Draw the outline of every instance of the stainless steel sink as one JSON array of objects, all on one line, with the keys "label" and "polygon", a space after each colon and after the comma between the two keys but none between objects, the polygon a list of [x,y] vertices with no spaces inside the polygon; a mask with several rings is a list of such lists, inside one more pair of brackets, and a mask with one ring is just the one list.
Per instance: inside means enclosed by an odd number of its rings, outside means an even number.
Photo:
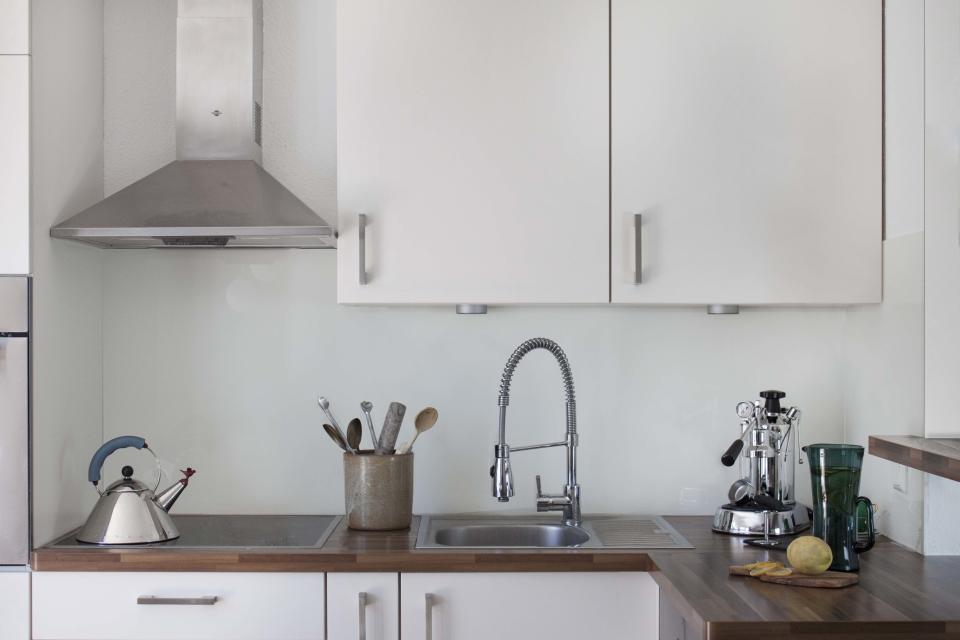
[{"label": "stainless steel sink", "polygon": [[458,526],[451,526],[436,530],[434,540],[439,545],[461,547],[571,547],[580,546],[590,540],[590,536],[583,528],[553,524],[517,524],[509,525],[487,524],[469,524]]},{"label": "stainless steel sink", "polygon": [[535,516],[517,517],[477,516],[422,516],[416,547],[420,549],[461,548],[551,548],[626,549],[693,548],[672,526],[657,516],[600,516],[588,518],[578,527],[559,524],[555,517]]}]

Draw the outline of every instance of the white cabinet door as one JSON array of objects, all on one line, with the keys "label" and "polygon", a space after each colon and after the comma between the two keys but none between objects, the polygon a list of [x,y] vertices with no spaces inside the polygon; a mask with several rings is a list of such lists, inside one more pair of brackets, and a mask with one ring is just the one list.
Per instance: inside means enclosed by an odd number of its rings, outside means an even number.
[{"label": "white cabinet door", "polygon": [[325,611],[324,575],[320,573],[134,573],[114,573],[35,572],[33,576],[33,639],[41,640],[323,640]]},{"label": "white cabinet door", "polygon": [[327,614],[328,638],[340,640],[397,640],[399,636],[399,575],[395,573],[327,573]]},{"label": "white cabinet door", "polygon": [[29,89],[30,57],[23,55],[0,55],[0,224],[0,274],[29,274],[29,229],[30,177]]},{"label": "white cabinet door", "polygon": [[[657,640],[659,591],[652,578],[646,573],[485,573],[463,574],[441,573],[401,574],[401,637],[405,640],[489,640],[527,640],[531,638],[549,638],[553,640],[582,640],[586,638]],[[427,624],[433,624],[428,633]]]},{"label": "white cabinet door", "polygon": [[6,570],[0,569],[0,640],[30,640],[30,573],[26,570]]},{"label": "white cabinet door", "polygon": [[[611,293],[613,302],[685,304],[716,303],[769,304],[829,304],[877,302],[881,298],[882,154],[882,0],[612,0],[612,154]],[[640,214],[641,282],[635,283],[635,214]]]},{"label": "white cabinet door", "polygon": [[[595,303],[608,301],[609,272],[608,229],[608,0],[352,0],[338,4],[338,298],[340,303]],[[358,216],[367,213],[365,261],[360,267]],[[359,284],[361,268],[367,275],[367,284]]]},{"label": "white cabinet door", "polygon": [[26,54],[30,53],[29,44],[30,39],[29,10],[29,0],[0,0],[0,55],[21,54]]}]

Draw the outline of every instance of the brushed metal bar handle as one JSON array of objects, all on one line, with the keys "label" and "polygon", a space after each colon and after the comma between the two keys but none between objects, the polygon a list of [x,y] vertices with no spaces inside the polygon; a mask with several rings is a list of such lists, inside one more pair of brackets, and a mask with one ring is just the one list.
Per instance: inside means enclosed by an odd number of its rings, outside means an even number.
[{"label": "brushed metal bar handle", "polygon": [[172,605],[211,606],[217,603],[219,600],[218,596],[179,597],[145,596],[139,596],[137,599],[137,605]]},{"label": "brushed metal bar handle", "polygon": [[425,593],[425,640],[433,640],[433,607],[435,603],[435,596],[431,593]]},{"label": "brushed metal bar handle", "polygon": [[642,214],[634,214],[635,253],[634,277],[633,284],[637,285],[642,283]]},{"label": "brushed metal bar handle", "polygon": [[359,285],[366,285],[368,281],[366,269],[366,235],[367,215],[362,213],[358,215],[359,267]]},{"label": "brushed metal bar handle", "polygon": [[358,594],[359,614],[359,640],[366,640],[367,635],[366,630],[366,607],[368,603],[368,595],[365,591]]}]

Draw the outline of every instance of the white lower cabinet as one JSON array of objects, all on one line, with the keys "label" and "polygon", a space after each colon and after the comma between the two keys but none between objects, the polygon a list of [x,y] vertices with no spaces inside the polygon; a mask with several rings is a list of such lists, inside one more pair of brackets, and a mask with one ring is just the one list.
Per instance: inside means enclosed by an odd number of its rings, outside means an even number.
[{"label": "white lower cabinet", "polygon": [[703,637],[702,629],[694,623],[688,622],[667,598],[661,598],[659,606],[659,640],[697,640]]},{"label": "white lower cabinet", "polygon": [[30,573],[26,570],[13,570],[7,571],[0,569],[0,640],[30,640]]},{"label": "white lower cabinet", "polygon": [[397,639],[399,631],[399,575],[395,573],[328,573],[327,581],[328,638],[339,640],[376,640]]},{"label": "white lower cabinet", "polygon": [[622,572],[590,573],[571,572],[567,573],[421,573],[401,575],[401,637],[405,640],[526,640],[530,638],[549,638],[553,640],[580,640],[600,637],[611,640],[657,640],[659,590],[648,573]]},{"label": "white lower cabinet", "polygon": [[322,640],[324,636],[325,600],[324,573],[156,573],[152,572],[96,573],[36,572],[33,576],[33,639],[39,640]]},{"label": "white lower cabinet", "polygon": [[[524,640],[534,637],[569,640],[597,637],[613,640],[659,640],[659,590],[650,575],[638,572],[500,573],[339,573],[311,573],[39,572],[32,574],[32,623],[34,640],[324,640],[482,640]],[[0,573],[0,640],[28,640],[29,636],[31,573]]]}]

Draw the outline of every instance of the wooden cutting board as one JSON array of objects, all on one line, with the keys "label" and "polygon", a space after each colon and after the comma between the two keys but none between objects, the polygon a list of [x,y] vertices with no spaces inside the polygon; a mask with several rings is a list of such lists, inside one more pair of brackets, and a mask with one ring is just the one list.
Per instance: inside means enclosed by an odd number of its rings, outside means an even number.
[{"label": "wooden cutting board", "polygon": [[[752,577],[765,582],[795,586],[821,588],[840,588],[856,584],[859,580],[858,574],[832,571],[828,571],[819,575],[804,575],[796,572],[788,576],[776,576],[762,575]],[[729,567],[730,575],[749,576],[749,571],[741,566],[735,565]]]}]

